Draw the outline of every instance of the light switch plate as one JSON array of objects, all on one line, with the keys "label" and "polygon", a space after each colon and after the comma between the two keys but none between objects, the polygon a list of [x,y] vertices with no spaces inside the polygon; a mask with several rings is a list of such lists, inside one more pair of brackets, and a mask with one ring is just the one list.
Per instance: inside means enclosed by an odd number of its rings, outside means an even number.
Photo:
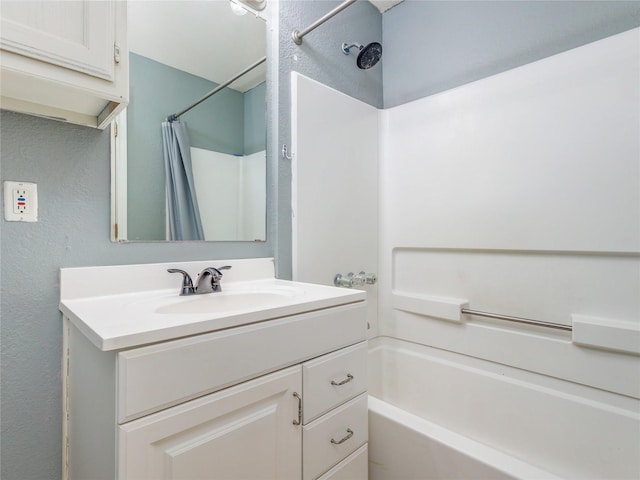
[{"label": "light switch plate", "polygon": [[5,181],[3,186],[4,188],[4,201],[5,221],[37,222],[37,184],[27,182]]}]

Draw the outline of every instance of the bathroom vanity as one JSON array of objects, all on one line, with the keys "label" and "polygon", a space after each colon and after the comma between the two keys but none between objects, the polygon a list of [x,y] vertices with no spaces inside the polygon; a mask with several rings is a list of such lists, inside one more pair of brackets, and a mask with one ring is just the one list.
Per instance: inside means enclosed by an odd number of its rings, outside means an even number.
[{"label": "bathroom vanity", "polygon": [[[64,314],[65,330],[64,392],[65,420],[64,475],[69,479],[232,478],[314,479],[367,478],[366,310],[364,292],[274,279],[273,259],[223,261],[61,269],[61,310]],[[223,275],[222,292],[180,297],[180,279],[166,272],[167,268],[180,268],[194,275],[207,267],[224,265],[233,267]]]}]

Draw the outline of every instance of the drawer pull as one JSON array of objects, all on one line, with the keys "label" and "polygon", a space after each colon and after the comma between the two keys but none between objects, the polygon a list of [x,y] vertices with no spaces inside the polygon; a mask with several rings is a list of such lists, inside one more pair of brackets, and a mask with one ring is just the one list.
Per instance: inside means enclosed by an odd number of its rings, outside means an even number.
[{"label": "drawer pull", "polygon": [[354,435],[354,433],[351,429],[347,429],[347,434],[345,437],[338,441],[332,438],[331,441],[331,443],[335,445],[339,445],[343,443],[349,439]]},{"label": "drawer pull", "polygon": [[340,386],[345,384],[353,380],[354,378],[351,374],[347,374],[347,378],[341,382],[331,381],[331,385],[336,386]]},{"label": "drawer pull", "polygon": [[295,426],[301,425],[302,415],[302,400],[300,395],[296,392],[294,392],[293,395],[298,401],[298,415],[297,420],[293,420],[293,425],[297,425]]}]

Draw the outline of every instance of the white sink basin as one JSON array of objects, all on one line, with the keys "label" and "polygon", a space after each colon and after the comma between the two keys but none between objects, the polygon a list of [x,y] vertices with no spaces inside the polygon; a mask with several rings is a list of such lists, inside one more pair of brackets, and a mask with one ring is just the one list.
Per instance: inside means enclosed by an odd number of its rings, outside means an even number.
[{"label": "white sink basin", "polygon": [[156,307],[155,312],[159,314],[204,314],[208,313],[217,314],[238,311],[246,311],[279,306],[293,297],[304,293],[292,288],[282,287],[270,289],[235,289],[214,293],[176,297],[169,302]]}]

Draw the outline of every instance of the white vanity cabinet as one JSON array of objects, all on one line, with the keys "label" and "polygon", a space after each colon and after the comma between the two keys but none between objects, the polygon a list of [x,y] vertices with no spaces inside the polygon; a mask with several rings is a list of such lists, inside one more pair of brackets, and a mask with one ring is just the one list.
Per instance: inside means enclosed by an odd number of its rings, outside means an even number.
[{"label": "white vanity cabinet", "polygon": [[301,392],[301,370],[299,366],[293,366],[131,422],[119,427],[119,479],[206,479],[210,478],[231,479],[294,479],[299,477],[301,452],[300,429],[293,424],[297,414],[297,399],[292,394]]},{"label": "white vanity cabinet", "polygon": [[66,367],[66,452],[65,459],[66,477],[73,480],[98,479],[316,479],[367,479],[366,308],[364,301],[351,303],[122,350],[102,351],[69,320],[65,319]]},{"label": "white vanity cabinet", "polygon": [[129,94],[128,65],[128,53],[126,35],[126,2],[117,0],[85,0],[63,1],[37,0],[3,0],[0,12],[0,69],[2,86],[0,106],[5,109],[101,128],[105,128],[114,116],[126,106]]}]

